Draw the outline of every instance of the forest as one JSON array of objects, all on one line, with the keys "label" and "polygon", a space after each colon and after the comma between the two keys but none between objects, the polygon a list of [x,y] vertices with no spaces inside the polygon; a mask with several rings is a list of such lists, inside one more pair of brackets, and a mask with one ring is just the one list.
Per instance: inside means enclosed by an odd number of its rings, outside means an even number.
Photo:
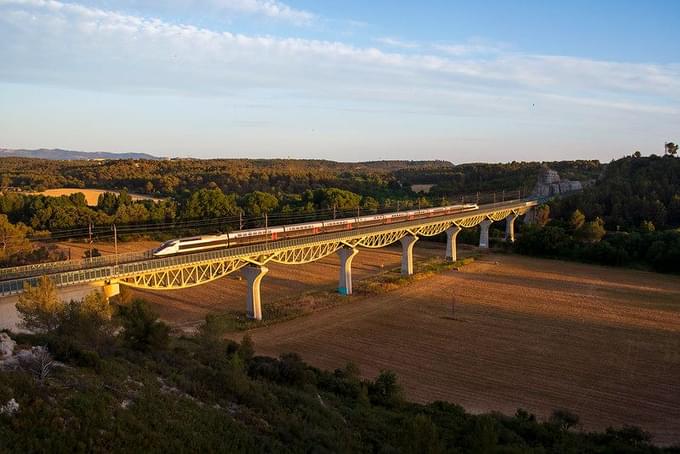
[{"label": "forest", "polygon": [[566,178],[586,180],[596,178],[604,167],[597,161],[517,162],[502,164],[465,164],[457,165],[444,161],[384,161],[349,163],[318,160],[211,159],[76,161],[61,161],[19,158],[0,158],[0,167],[3,171],[0,180],[0,188],[10,187],[38,191],[54,188],[89,188],[123,190],[134,193],[181,198],[182,194],[204,188],[218,188],[226,194],[234,193],[240,195],[255,191],[267,192],[279,197],[283,194],[300,194],[304,191],[335,187],[378,199],[412,196],[409,186],[413,184],[432,184],[440,186],[436,196],[493,190],[516,189],[524,185],[529,189],[535,184],[538,173],[543,165],[555,169]]},{"label": "forest", "polygon": [[[635,154],[602,165],[598,161],[516,162],[501,164],[453,164],[443,161],[392,161],[349,163],[313,160],[279,160],[53,161],[18,158],[1,158],[3,192],[0,199],[0,262],[6,266],[58,259],[48,249],[26,239],[49,240],[87,237],[91,231],[97,240],[112,239],[112,225],[117,224],[120,241],[147,237],[160,240],[187,234],[223,232],[236,229],[353,215],[454,203],[464,194],[472,201],[476,193],[522,190],[524,194],[530,193],[542,169],[548,167],[559,172],[562,178],[593,182],[580,193],[553,199],[540,209],[537,225],[521,229],[514,249],[520,253],[619,266],[631,266],[665,272],[677,272],[680,252],[680,160],[672,155],[643,157]],[[103,193],[95,206],[88,206],[82,194],[54,197],[24,194],[25,190],[53,188],[62,186],[120,190],[121,194]],[[127,191],[168,197],[162,201],[132,200]],[[413,193],[412,184],[433,185],[429,193]],[[465,242],[470,231],[459,238]]]},{"label": "forest", "polygon": [[[139,238],[139,234],[162,240],[179,235],[221,231],[287,222],[295,222],[360,213],[370,213],[453,203],[464,193],[470,198],[487,189],[498,191],[499,200],[503,190],[516,191],[522,186],[525,194],[529,191],[542,167],[541,163],[477,164],[454,165],[444,161],[390,161],[351,163],[311,160],[171,160],[61,161],[18,158],[1,158],[0,197],[0,264],[14,265],[59,258],[51,255],[47,249],[35,247],[24,238],[46,239],[84,238],[93,232],[97,239],[112,238],[112,225],[117,224],[122,240]],[[54,197],[25,193],[61,187],[121,190],[121,194],[103,193],[96,206],[88,206],[82,194]],[[589,179],[603,167],[596,161],[546,163],[574,177]],[[129,192],[168,197],[161,202],[132,200]],[[413,193],[411,184],[434,184],[430,194]]]},{"label": "forest", "polygon": [[643,157],[633,155],[614,161],[607,166],[602,176],[597,182],[580,193],[552,200],[537,210],[536,222],[530,226],[524,225],[513,249],[521,253],[546,257],[569,259],[614,266],[629,266],[663,272],[680,272],[680,184],[680,160],[672,155]]},{"label": "forest", "polygon": [[363,378],[354,363],[330,372],[307,365],[297,354],[289,353],[273,358],[254,355],[254,344],[247,335],[240,343],[224,340],[216,322],[208,317],[195,336],[169,336],[170,328],[158,319],[143,300],[135,300],[125,291],[110,303],[99,293],[93,292],[83,300],[60,304],[52,282],[44,278],[39,285],[24,293],[17,306],[25,326],[34,334],[10,333],[14,354],[0,366],[0,452],[117,452],[133,450],[140,452],[315,452],[494,453],[556,452],[563,453],[678,453],[678,448],[655,448],[649,434],[634,426],[609,428],[602,432],[582,431],[578,416],[566,409],[555,409],[545,421],[520,408],[512,415],[467,413],[461,406],[444,402],[417,404],[405,400],[397,375],[386,369],[373,379]]}]

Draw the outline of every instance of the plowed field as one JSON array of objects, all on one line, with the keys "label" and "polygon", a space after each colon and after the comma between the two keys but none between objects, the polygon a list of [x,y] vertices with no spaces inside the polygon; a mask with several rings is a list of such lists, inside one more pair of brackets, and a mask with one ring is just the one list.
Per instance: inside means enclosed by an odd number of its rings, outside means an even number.
[{"label": "plowed field", "polygon": [[[251,331],[258,353],[272,355],[294,351],[315,366],[332,369],[353,361],[366,377],[373,377],[382,369],[396,370],[409,399],[419,401],[445,400],[457,403],[474,412],[498,411],[513,414],[519,406],[546,418],[555,408],[567,408],[578,414],[585,429],[603,429],[610,425],[636,424],[653,433],[655,443],[680,443],[680,277],[509,255],[487,254],[480,260],[457,271],[446,272],[378,296],[365,297],[306,316]],[[193,326],[211,311],[244,310],[245,282],[230,276],[206,285],[175,292],[139,292],[161,312],[163,318],[177,325]],[[262,285],[263,301],[274,301],[317,288],[331,288],[337,285],[338,258],[330,257],[304,266],[272,266]],[[397,247],[362,252],[354,259],[354,280],[400,265],[400,251]],[[419,241],[414,252],[421,257],[443,254],[443,245]],[[243,333],[233,333],[232,337],[239,340]]]},{"label": "plowed field", "polygon": [[546,418],[555,408],[567,408],[580,415],[585,430],[628,424],[638,425],[651,432],[658,444],[680,443],[680,277],[505,255],[490,255],[460,271],[444,273],[389,293],[251,332],[259,354],[273,355],[293,351],[315,366],[332,369],[354,361],[366,377],[374,377],[382,368],[396,371],[409,398],[417,401],[448,400],[475,412],[497,411],[513,414],[519,406]]}]

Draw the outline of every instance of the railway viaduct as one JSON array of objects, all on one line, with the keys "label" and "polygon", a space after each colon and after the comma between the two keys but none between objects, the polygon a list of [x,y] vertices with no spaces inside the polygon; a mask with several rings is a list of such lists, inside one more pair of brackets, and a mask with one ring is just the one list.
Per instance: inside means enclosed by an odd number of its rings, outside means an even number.
[{"label": "railway viaduct", "polygon": [[248,318],[262,319],[260,284],[268,271],[267,264],[274,263],[293,265],[312,262],[336,253],[340,258],[339,293],[346,295],[352,294],[352,261],[361,248],[380,248],[400,241],[402,246],[401,273],[405,276],[413,275],[413,247],[420,237],[437,235],[445,232],[447,237],[445,257],[451,261],[456,261],[456,238],[462,229],[480,226],[479,248],[489,248],[489,228],[493,222],[505,221],[505,240],[514,241],[514,225],[516,218],[538,204],[536,200],[523,199],[491,204],[481,205],[476,210],[329,233],[318,234],[292,239],[264,242],[245,246],[159,258],[152,256],[150,252],[101,257],[91,260],[66,261],[0,270],[0,317],[22,291],[25,285],[35,285],[41,276],[46,275],[53,281],[63,294],[94,285],[101,287],[107,298],[116,295],[121,285],[152,290],[172,290],[201,285],[240,270],[248,283],[246,301]]}]

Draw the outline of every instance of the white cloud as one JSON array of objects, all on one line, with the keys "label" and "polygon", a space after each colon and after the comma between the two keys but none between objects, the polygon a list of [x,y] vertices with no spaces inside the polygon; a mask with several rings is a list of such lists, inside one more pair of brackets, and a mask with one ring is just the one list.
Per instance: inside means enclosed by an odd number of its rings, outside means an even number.
[{"label": "white cloud", "polygon": [[418,43],[411,41],[407,41],[391,37],[380,37],[375,39],[376,42],[389,46],[404,49],[416,49],[420,47]]},{"label": "white cloud", "polygon": [[288,5],[277,0],[199,0],[193,3],[206,3],[210,6],[223,10],[249,14],[262,15],[271,18],[284,20],[299,24],[307,24],[311,22],[315,19],[315,15],[310,12],[293,8]]},{"label": "white cloud", "polygon": [[[238,15],[242,15],[265,18],[297,25],[309,25],[318,19],[317,15],[309,11],[294,8],[279,0],[118,0],[114,3],[108,0],[80,0],[80,4],[92,8],[111,9],[111,5],[115,3],[115,9],[119,11],[133,11],[143,14],[151,12],[156,14],[164,13],[171,17],[180,17],[186,15],[193,17],[202,15],[228,19]],[[64,3],[77,4],[72,0],[64,0]]]},{"label": "white cloud", "polygon": [[[0,0],[0,35],[7,37],[0,45],[0,81],[51,84],[100,90],[155,93],[170,92],[191,95],[216,94],[245,96],[249,93],[275,93],[279,96],[304,96],[329,102],[346,100],[394,104],[403,109],[472,114],[488,114],[521,108],[536,96],[582,109],[611,109],[629,112],[636,110],[677,116],[680,97],[680,66],[599,61],[560,56],[525,55],[496,49],[492,55],[476,58],[477,53],[491,51],[480,43],[449,47],[446,56],[417,52],[399,53],[329,41],[234,34],[54,0]],[[268,14],[291,15],[281,3],[266,0],[220,0],[221,4]]]},{"label": "white cloud", "polygon": [[504,48],[500,46],[478,43],[459,43],[455,44],[433,44],[434,49],[449,55],[457,57],[474,55],[491,54],[489,55],[499,54]]}]

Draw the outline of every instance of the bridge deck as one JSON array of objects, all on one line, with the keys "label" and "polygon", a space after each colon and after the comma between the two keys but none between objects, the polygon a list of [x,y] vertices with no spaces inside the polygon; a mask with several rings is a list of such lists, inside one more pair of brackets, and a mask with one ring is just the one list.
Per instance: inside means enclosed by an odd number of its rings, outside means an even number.
[{"label": "bridge deck", "polygon": [[[293,239],[263,242],[245,246],[159,258],[148,252],[96,258],[101,260],[85,260],[73,262],[60,262],[27,268],[21,271],[14,269],[14,274],[7,272],[0,283],[0,297],[22,292],[25,284],[35,285],[41,275],[48,275],[58,287],[100,281],[108,281],[148,272],[170,270],[188,266],[231,260],[257,263],[260,257],[265,257],[283,251],[327,243],[350,243],[359,238],[387,232],[403,232],[418,227],[448,222],[452,224],[466,219],[477,218],[484,219],[509,210],[525,210],[537,204],[535,200],[515,200],[501,203],[482,205],[476,210],[393,223],[338,232],[317,234]],[[14,277],[24,271],[24,276]]]}]

